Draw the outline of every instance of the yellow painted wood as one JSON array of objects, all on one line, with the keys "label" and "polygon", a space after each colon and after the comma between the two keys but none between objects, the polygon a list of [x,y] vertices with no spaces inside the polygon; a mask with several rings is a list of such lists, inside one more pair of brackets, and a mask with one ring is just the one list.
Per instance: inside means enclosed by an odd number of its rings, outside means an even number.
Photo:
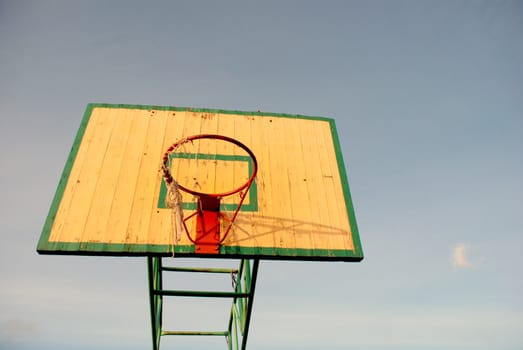
[{"label": "yellow painted wood", "polygon": [[141,163],[143,155],[143,149],[146,142],[147,133],[150,118],[145,118],[139,113],[129,111],[128,116],[131,123],[121,163],[118,172],[117,182],[112,200],[112,205],[102,241],[110,243],[130,241],[130,233],[126,230],[132,217],[133,201],[137,187],[140,167],[133,165]]},{"label": "yellow painted wood", "polygon": [[310,215],[317,218],[311,226],[311,243],[313,247],[326,246],[330,246],[331,241],[330,234],[325,234],[325,230],[329,228],[333,221],[330,216],[327,200],[323,186],[323,168],[320,160],[325,157],[319,153],[319,149],[320,145],[323,141],[321,137],[321,129],[328,125],[327,121],[316,125],[309,124],[303,125],[301,132],[302,148],[302,152],[306,158],[305,175],[303,182],[306,186],[309,193],[307,197],[311,212]]},{"label": "yellow painted wood", "polygon": [[[225,244],[232,245],[241,245],[245,242],[249,241],[251,246],[257,247],[252,241],[252,213],[240,212],[233,225],[233,231],[225,242]],[[229,115],[224,121],[224,123],[230,124],[229,133],[227,136],[234,138],[246,145],[252,144],[252,119],[244,116],[236,115]],[[239,185],[246,182],[250,176],[246,162],[236,162],[234,168],[234,173],[232,177],[232,184],[237,187]],[[235,146],[231,147],[232,155],[239,155],[244,156],[247,154],[242,150]],[[239,203],[239,196],[234,194],[235,202]]]},{"label": "yellow painted wood", "polygon": [[76,160],[68,181],[61,204],[59,208],[49,240],[57,242],[83,242],[88,237],[84,237],[84,228],[87,218],[98,180],[98,176],[103,162],[104,152],[101,152],[100,145],[105,145],[117,120],[113,115],[117,111],[100,109],[93,112],[91,119],[92,121],[87,127],[84,137],[84,141],[80,147]]},{"label": "yellow painted wood", "polygon": [[[216,177],[217,187],[221,190],[227,189],[228,190],[235,188],[237,184],[235,163],[229,163],[222,173]],[[216,118],[218,122],[216,132],[217,134],[229,137],[235,137],[235,126],[234,121],[235,117],[216,114]],[[224,243],[229,245],[233,242],[237,242],[239,236],[242,231],[246,221],[242,221],[238,218],[235,222]],[[227,142],[218,142],[216,150],[217,154],[234,155],[237,147]],[[231,204],[238,203],[239,199],[238,195],[233,195],[222,199],[223,204]],[[230,223],[226,220],[222,222],[220,230],[224,232]],[[226,176],[228,172],[233,176]],[[242,220],[245,218],[242,215]]]},{"label": "yellow painted wood", "polygon": [[284,142],[288,126],[283,119],[274,118],[262,119],[258,119],[259,128],[263,129],[263,138],[260,140],[262,145],[269,145],[266,147],[257,147],[263,156],[259,161],[260,163],[261,179],[264,185],[263,189],[264,195],[260,200],[263,204],[261,228],[263,234],[258,237],[265,244],[275,244],[276,247],[285,248],[288,246],[296,246],[296,238],[297,226],[293,221],[293,206],[291,192],[289,185],[289,178],[290,174],[284,170],[291,164],[290,161],[294,158],[288,154],[293,151],[288,150]]},{"label": "yellow painted wood", "polygon": [[156,193],[161,177],[158,169],[161,156],[163,152],[163,137],[167,124],[167,117],[153,111],[136,111],[136,113],[141,113],[142,117],[149,119],[149,127],[147,130],[147,136],[142,151],[142,157],[139,164],[134,165],[139,167],[139,172],[137,186],[134,192],[133,206],[131,211],[131,215],[128,227],[128,231],[130,242],[134,243],[165,244],[169,243],[169,239],[157,233],[156,228],[159,215],[155,201],[157,197]]},{"label": "yellow painted wood", "polygon": [[[107,136],[106,142],[100,142],[94,145],[93,152],[100,155],[102,159],[96,176],[97,180],[93,195],[90,203],[86,203],[89,207],[83,230],[82,241],[92,243],[105,243],[102,238],[106,237],[105,242],[111,243],[113,233],[107,236],[107,231],[112,232],[111,227],[106,227],[114,200],[114,196],[119,179],[120,170],[124,162],[125,147],[128,139],[132,120],[126,113],[115,113],[112,117],[114,123],[111,134]],[[89,173],[89,169],[84,169],[86,178],[94,175]]]},{"label": "yellow painted wood", "polygon": [[[218,134],[234,138],[248,146],[256,155],[259,166],[256,182],[258,210],[254,212],[244,211],[240,212],[224,244],[232,246],[298,249],[354,249],[348,215],[329,123],[324,120],[196,112],[97,107],[93,110],[61,201],[48,241],[80,243],[189,245],[190,241],[183,233],[176,242],[171,209],[158,207],[160,189],[163,180],[160,169],[162,156],[170,145],[185,137],[198,134]],[[173,158],[172,174],[180,183],[200,191],[228,191],[247,181],[249,174],[246,162],[202,159],[190,160]],[[247,155],[244,151],[233,145],[220,141],[195,142],[184,145],[190,153],[230,155]],[[223,198],[222,203],[238,203],[239,195]],[[191,236],[195,237],[195,220],[188,220]],[[192,195],[183,193],[184,202],[196,201]],[[186,218],[192,210],[184,210]]]},{"label": "yellow painted wood", "polygon": [[311,186],[307,183],[307,169],[310,165],[308,158],[309,156],[303,152],[303,148],[304,140],[302,139],[303,127],[300,125],[292,125],[291,120],[281,119],[281,122],[285,124],[284,128],[286,132],[285,143],[285,152],[280,152],[280,155],[285,157],[286,161],[288,178],[288,185],[290,192],[290,204],[292,208],[292,217],[290,218],[294,227],[296,246],[308,247],[305,249],[310,249],[314,248],[311,234],[311,229],[312,223],[316,220],[311,207],[309,187]]}]

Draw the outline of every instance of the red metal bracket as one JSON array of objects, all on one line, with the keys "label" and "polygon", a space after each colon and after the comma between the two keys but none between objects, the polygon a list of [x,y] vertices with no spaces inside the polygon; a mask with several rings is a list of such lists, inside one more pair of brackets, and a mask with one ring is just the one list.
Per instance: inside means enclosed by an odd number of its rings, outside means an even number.
[{"label": "red metal bracket", "polygon": [[200,196],[198,199],[198,208],[195,247],[195,253],[212,254],[216,254],[219,252],[220,240],[220,222],[219,218],[220,214],[220,198],[212,196]]}]

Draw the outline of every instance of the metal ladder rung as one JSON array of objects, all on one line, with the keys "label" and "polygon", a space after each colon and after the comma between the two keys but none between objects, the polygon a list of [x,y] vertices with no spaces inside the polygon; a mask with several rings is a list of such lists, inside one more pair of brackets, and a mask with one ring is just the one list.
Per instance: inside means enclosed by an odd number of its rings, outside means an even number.
[{"label": "metal ladder rung", "polygon": [[191,336],[228,336],[230,332],[226,331],[162,331],[161,334],[162,336],[167,335],[172,335]]},{"label": "metal ladder rung", "polygon": [[222,273],[227,274],[234,273],[238,273],[238,269],[216,268],[198,268],[184,267],[180,267],[162,266],[162,270],[164,271],[181,272],[190,272],[211,273]]},{"label": "metal ladder rung", "polygon": [[201,291],[179,290],[162,290],[154,289],[153,292],[154,295],[171,296],[194,297],[199,297],[222,298],[240,298],[249,297],[252,293],[242,292],[230,292],[208,291]]}]

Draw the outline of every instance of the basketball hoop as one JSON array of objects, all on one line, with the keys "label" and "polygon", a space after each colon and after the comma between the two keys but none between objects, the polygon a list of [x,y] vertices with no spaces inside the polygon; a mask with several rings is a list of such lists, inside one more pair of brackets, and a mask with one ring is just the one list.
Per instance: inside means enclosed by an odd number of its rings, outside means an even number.
[{"label": "basketball hoop", "polygon": [[[164,154],[162,160],[162,166],[163,178],[170,192],[166,198],[171,202],[167,204],[176,212],[176,219],[177,223],[176,228],[177,233],[183,227],[189,240],[195,244],[197,253],[219,253],[219,247],[226,238],[250,188],[256,177],[258,166],[256,158],[252,151],[245,145],[236,139],[225,136],[214,134],[202,134],[186,137],[176,142],[170,146]],[[234,145],[244,150],[251,159],[253,164],[250,175],[247,181],[231,191],[223,191],[219,193],[204,192],[191,189],[179,183],[173,178],[169,164],[170,160],[170,155],[186,144],[201,139],[221,140]],[[181,207],[181,195],[179,190],[191,194],[197,198],[197,204],[196,211],[184,219]],[[238,193],[240,198],[235,210],[230,218],[220,211],[220,202],[223,197],[231,196]],[[197,215],[196,237],[192,238],[187,226],[186,221]],[[220,217],[229,223],[224,232],[220,238]]]}]

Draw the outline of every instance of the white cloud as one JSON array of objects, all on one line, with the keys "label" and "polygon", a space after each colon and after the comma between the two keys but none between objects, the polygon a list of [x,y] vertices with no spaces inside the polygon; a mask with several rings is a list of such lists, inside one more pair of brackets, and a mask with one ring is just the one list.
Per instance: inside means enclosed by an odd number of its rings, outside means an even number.
[{"label": "white cloud", "polygon": [[476,266],[469,258],[469,246],[463,243],[459,243],[454,246],[452,255],[451,260],[454,267],[459,268],[473,268]]}]

